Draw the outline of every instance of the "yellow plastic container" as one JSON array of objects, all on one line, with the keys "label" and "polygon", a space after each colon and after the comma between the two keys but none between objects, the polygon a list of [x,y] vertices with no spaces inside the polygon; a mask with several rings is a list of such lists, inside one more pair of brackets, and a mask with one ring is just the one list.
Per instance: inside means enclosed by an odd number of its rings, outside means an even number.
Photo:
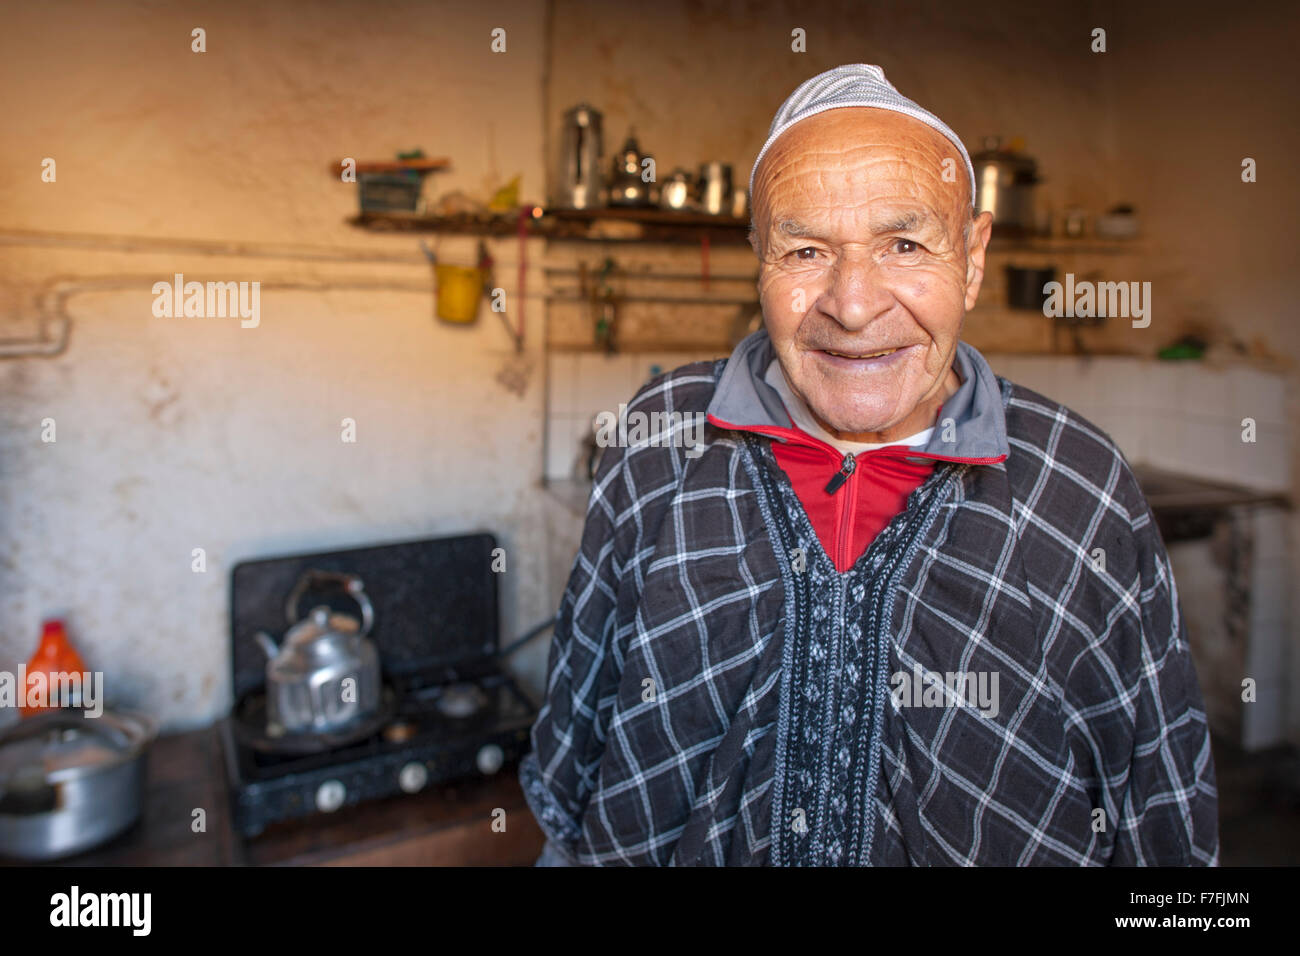
[{"label": "yellow plastic container", "polygon": [[440,264],[435,265],[437,290],[436,297],[436,309],[438,317],[445,321],[470,324],[476,320],[480,301],[483,295],[483,275],[480,269]]}]

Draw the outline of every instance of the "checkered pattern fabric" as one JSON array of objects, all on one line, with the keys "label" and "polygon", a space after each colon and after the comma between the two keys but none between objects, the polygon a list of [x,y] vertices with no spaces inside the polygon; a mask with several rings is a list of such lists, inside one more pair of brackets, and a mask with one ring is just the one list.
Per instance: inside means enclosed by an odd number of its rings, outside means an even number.
[{"label": "checkered pattern fabric", "polygon": [[[832,566],[764,437],[710,426],[699,458],[676,446],[608,449],[597,470],[581,544],[557,618],[545,700],[519,777],[554,855],[576,864],[747,865],[992,865],[1218,864],[1217,802],[1208,731],[1167,555],[1133,475],[1110,439],[1066,408],[998,379],[1011,454],[996,465],[941,464],[849,572]],[[688,365],[648,383],[628,410],[691,413],[707,409],[726,362]],[[996,707],[979,707],[932,686],[926,695],[895,692],[903,674],[967,674],[997,688]]]}]

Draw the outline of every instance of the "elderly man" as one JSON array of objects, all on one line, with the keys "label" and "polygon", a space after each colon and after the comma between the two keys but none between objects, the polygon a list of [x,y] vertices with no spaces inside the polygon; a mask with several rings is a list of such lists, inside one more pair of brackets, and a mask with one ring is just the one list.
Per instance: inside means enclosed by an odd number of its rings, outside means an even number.
[{"label": "elderly man", "polygon": [[1108,436],[1066,408],[998,377],[958,334],[981,286],[992,216],[973,213],[974,173],[959,138],[935,116],[900,95],[874,65],[844,65],[803,83],[779,109],[751,180],[764,329],[746,338],[726,361],[687,365],[648,383],[628,411],[708,415],[702,448],[647,441],[604,452],[591,495],[582,542],[557,619],[546,696],[520,776],[531,807],[549,840],[541,864],[1001,865],[1218,864],[1216,792],[1208,731],[1167,556],[1134,476]]}]

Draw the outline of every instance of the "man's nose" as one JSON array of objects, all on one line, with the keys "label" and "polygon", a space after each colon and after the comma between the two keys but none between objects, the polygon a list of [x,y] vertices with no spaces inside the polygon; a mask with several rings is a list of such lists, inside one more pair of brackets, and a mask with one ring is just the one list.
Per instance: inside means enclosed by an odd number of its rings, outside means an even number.
[{"label": "man's nose", "polygon": [[864,328],[890,308],[895,300],[884,272],[868,253],[841,255],[832,270],[826,296],[823,301],[823,311],[848,330],[855,331]]}]

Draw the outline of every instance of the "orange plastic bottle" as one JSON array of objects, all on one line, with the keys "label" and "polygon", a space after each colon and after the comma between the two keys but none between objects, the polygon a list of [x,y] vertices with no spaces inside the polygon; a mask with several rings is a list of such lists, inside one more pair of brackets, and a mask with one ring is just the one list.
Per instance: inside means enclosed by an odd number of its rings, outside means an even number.
[{"label": "orange plastic bottle", "polygon": [[[40,644],[26,666],[27,674],[25,691],[19,703],[20,715],[24,717],[33,715],[42,711],[81,702],[55,699],[61,684],[58,675],[74,673],[84,675],[87,670],[83,660],[68,639],[63,620],[52,619],[44,622]],[[33,686],[33,676],[37,673],[44,673],[46,682],[45,693],[41,694]],[[44,706],[27,707],[29,697],[44,701]]]}]

